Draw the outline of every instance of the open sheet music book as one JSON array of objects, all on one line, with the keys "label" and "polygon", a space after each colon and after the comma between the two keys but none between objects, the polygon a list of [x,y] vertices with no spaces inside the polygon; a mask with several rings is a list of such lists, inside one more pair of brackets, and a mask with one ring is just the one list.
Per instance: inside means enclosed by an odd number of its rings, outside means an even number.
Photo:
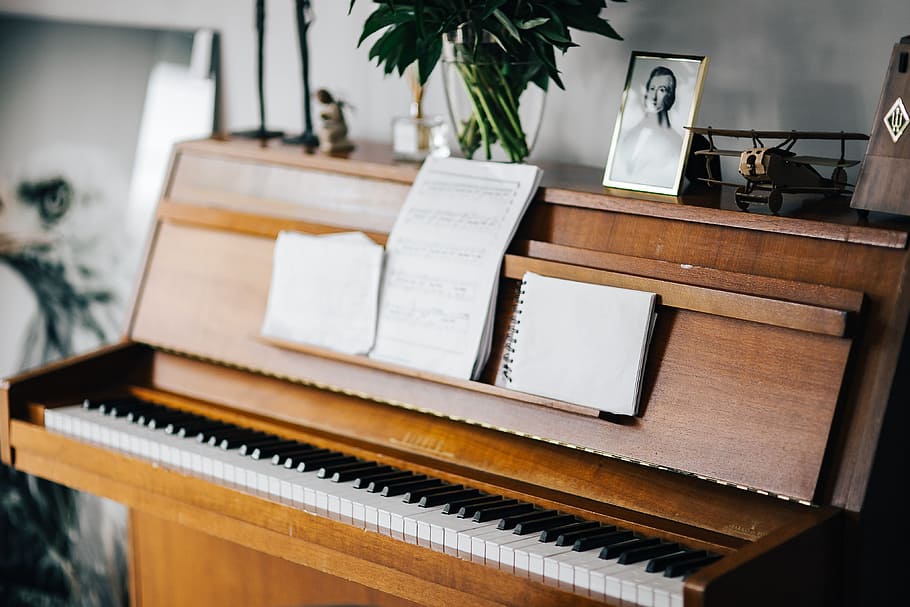
[{"label": "open sheet music book", "polygon": [[524,276],[506,347],[499,384],[512,389],[548,397],[620,415],[637,414],[643,374],[655,315],[656,294],[651,293],[549,277],[527,272]]},{"label": "open sheet music book", "polygon": [[386,246],[386,261],[380,294],[379,315],[375,345],[370,354],[372,358],[462,379],[477,378],[488,358],[492,339],[492,322],[502,258],[530,201],[538,187],[542,171],[531,165],[430,157],[424,163],[397,218]]}]

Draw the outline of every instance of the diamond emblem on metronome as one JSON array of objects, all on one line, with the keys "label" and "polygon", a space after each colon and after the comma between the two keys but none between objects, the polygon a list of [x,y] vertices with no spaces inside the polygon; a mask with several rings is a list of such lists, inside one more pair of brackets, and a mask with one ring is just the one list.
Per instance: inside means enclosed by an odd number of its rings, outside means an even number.
[{"label": "diamond emblem on metronome", "polygon": [[894,143],[896,143],[904,132],[910,122],[910,118],[900,96],[885,115],[883,121]]}]

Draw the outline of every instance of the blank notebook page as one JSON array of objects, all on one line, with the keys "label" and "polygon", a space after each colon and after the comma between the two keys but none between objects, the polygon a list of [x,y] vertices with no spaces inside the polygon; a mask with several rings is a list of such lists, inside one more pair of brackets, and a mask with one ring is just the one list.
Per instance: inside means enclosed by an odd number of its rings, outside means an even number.
[{"label": "blank notebook page", "polygon": [[641,382],[654,316],[656,294],[549,277],[527,272],[524,277],[503,366],[504,385],[512,389],[552,398],[620,415],[633,415],[637,412]]}]

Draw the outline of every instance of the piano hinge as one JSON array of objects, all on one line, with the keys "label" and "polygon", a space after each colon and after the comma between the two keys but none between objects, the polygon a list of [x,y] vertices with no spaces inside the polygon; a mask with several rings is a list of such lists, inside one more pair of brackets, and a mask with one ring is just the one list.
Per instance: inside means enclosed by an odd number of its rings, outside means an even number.
[{"label": "piano hinge", "polygon": [[211,358],[158,345],[153,345],[157,350],[189,359],[222,367],[253,373],[291,383],[315,388],[381,404],[393,406],[449,420],[523,437],[638,465],[678,474],[696,479],[811,507],[818,507],[810,501],[705,476],[682,470],[574,444],[469,419],[452,415],[443,414],[433,410],[397,400],[378,398],[369,394],[311,380],[306,380],[254,367],[241,365]]}]

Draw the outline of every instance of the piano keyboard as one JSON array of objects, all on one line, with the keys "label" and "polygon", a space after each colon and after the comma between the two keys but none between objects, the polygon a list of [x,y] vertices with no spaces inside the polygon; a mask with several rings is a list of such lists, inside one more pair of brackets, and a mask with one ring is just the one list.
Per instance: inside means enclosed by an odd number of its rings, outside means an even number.
[{"label": "piano keyboard", "polygon": [[581,518],[420,474],[179,410],[128,397],[45,410],[45,428],[140,457],[172,468],[193,473],[223,484],[243,487],[268,495],[306,511],[408,542],[601,600],[617,599],[626,604],[659,607],[681,607],[684,577],[719,559],[720,555]]}]

